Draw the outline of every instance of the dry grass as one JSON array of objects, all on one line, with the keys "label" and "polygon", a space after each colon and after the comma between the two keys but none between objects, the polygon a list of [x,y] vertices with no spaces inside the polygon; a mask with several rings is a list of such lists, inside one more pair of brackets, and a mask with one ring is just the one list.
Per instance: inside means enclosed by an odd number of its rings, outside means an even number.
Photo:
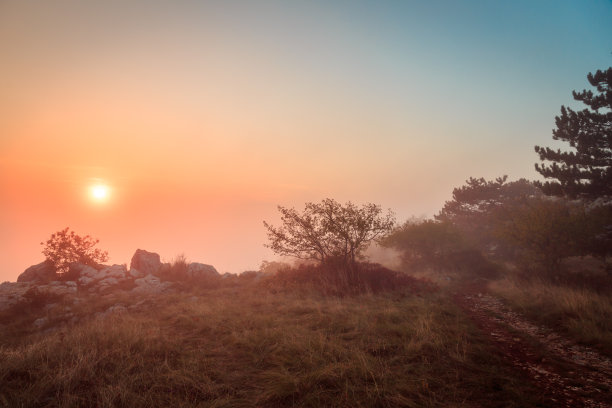
[{"label": "dry grass", "polygon": [[540,281],[527,281],[507,278],[490,284],[491,289],[498,295],[504,298],[516,309],[535,320],[543,323],[554,328],[560,329],[583,344],[593,346],[612,357],[612,296],[595,292],[585,287],[580,288],[553,284]]},{"label": "dry grass", "polygon": [[[147,300],[140,309],[100,319],[90,318],[72,326],[65,325],[50,333],[24,335],[0,346],[0,406],[101,407],[123,406],[138,407],[167,406],[238,407],[242,406],[283,407],[385,407],[534,406],[532,390],[511,375],[458,311],[439,293],[426,293],[422,296],[404,295],[400,293],[343,297],[327,297],[305,291],[276,293],[251,287],[201,290],[188,296],[168,295]],[[81,305],[83,312],[90,314],[113,303],[110,297],[103,300],[91,299]]]}]

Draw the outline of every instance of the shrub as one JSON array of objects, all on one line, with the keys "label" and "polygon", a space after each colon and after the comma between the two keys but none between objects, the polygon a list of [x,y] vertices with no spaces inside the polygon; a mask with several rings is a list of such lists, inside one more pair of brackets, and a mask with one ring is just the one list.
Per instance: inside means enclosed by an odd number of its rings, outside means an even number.
[{"label": "shrub", "polygon": [[61,275],[68,272],[70,264],[76,262],[91,266],[95,266],[99,263],[108,261],[108,252],[94,247],[98,244],[99,240],[93,238],[88,235],[82,237],[67,228],[52,234],[46,242],[40,242],[44,247],[42,251],[48,261],[52,263],[58,273]]},{"label": "shrub", "polygon": [[188,268],[188,263],[184,254],[180,254],[170,263],[163,264],[159,271],[160,280],[165,281],[189,281]]},{"label": "shrub", "polygon": [[350,265],[346,265],[341,259],[318,264],[304,264],[294,267],[289,267],[280,271],[274,276],[269,277],[266,281],[270,286],[292,289],[306,288],[316,291],[325,295],[340,296],[386,292],[398,290],[407,290],[413,292],[433,290],[434,286],[431,282],[417,279],[412,277],[389,269],[377,264],[361,262]]}]

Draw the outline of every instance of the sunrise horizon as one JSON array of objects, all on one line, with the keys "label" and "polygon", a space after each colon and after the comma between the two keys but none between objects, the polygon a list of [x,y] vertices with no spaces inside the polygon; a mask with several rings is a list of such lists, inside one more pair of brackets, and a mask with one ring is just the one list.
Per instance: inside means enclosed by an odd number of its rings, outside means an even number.
[{"label": "sunrise horizon", "polygon": [[432,218],[452,196],[452,190],[473,177],[543,180],[533,167],[539,160],[533,146],[562,146],[550,138],[561,105],[574,106],[572,90],[588,89],[587,74],[612,65],[612,2],[601,0],[492,3],[483,1],[418,3],[412,2],[290,3],[276,1],[248,2],[81,2],[66,0],[51,3],[1,2],[0,6],[0,47],[3,57],[0,103],[0,281],[13,281],[28,267],[44,260],[40,243],[65,227],[100,240],[99,246],[109,252],[110,263],[127,264],[136,248],[158,252],[167,263],[179,256],[213,265],[222,273],[257,270],[262,262],[280,259],[268,247],[264,221],[279,223],[278,206],[301,208],[307,203],[332,198],[339,202],[372,203],[393,211],[399,224],[413,217]]}]

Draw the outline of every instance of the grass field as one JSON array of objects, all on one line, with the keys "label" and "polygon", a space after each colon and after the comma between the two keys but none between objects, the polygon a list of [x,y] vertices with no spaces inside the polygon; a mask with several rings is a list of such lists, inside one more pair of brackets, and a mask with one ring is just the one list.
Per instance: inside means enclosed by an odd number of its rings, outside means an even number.
[{"label": "grass field", "polygon": [[[306,291],[274,291],[258,285],[239,285],[230,288],[198,289],[182,295],[163,295],[146,299],[118,295],[104,298],[84,298],[74,312],[78,318],[78,323],[58,325],[55,330],[39,332],[31,329],[31,320],[24,316],[6,326],[12,334],[0,337],[0,407],[100,407],[123,406],[135,407],[170,406],[234,407],[249,406],[274,407],[519,407],[540,406],[535,399],[536,391],[502,362],[443,290],[415,293],[397,292],[337,297]],[[114,302],[121,302],[128,310],[99,318],[93,316]]]},{"label": "grass field", "polygon": [[493,282],[489,286],[495,294],[506,300],[511,307],[532,319],[553,328],[557,329],[583,344],[592,346],[612,358],[612,295],[604,292],[600,293],[586,286],[580,287],[558,284],[536,280],[524,280],[508,278]]}]

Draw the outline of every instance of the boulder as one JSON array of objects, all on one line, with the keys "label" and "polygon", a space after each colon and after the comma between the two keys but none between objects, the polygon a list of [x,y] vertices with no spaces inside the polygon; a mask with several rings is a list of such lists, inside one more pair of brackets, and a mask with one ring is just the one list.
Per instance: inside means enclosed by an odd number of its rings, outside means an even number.
[{"label": "boulder", "polygon": [[73,267],[78,270],[78,283],[81,285],[87,285],[104,278],[106,275],[105,269],[98,270],[90,266],[81,264],[77,264]]},{"label": "boulder", "polygon": [[160,256],[156,253],[145,251],[146,250],[137,249],[131,260],[130,269],[135,269],[139,271],[144,275],[153,274],[157,273],[161,267],[161,263]]},{"label": "boulder", "polygon": [[188,265],[187,271],[187,275],[191,278],[195,279],[213,277],[219,277],[220,275],[216,269],[213,266],[195,262],[193,262]]},{"label": "boulder", "polygon": [[28,282],[45,283],[57,279],[58,276],[52,263],[48,261],[44,261],[36,265],[31,266],[18,276],[17,282]]},{"label": "boulder", "polygon": [[137,269],[130,269],[127,273],[128,276],[135,279],[136,278],[140,278],[145,276],[146,274],[143,272]]},{"label": "boulder", "polygon": [[12,307],[20,303],[27,301],[28,300],[24,297],[25,293],[33,287],[32,283],[24,282],[5,282],[0,285],[0,311],[3,311]]},{"label": "boulder", "polygon": [[82,276],[82,277],[78,279],[78,283],[83,286],[86,286],[92,284],[96,280],[92,278],[87,276]]},{"label": "boulder", "polygon": [[69,269],[66,275],[71,279],[77,280],[83,276],[87,276],[91,277],[92,275],[96,274],[99,269],[91,265],[87,265],[78,262],[74,262],[69,265]]},{"label": "boulder", "polygon": [[125,265],[118,265],[116,264],[109,267],[105,267],[104,269],[100,270],[100,274],[103,274],[103,279],[112,278],[121,280],[126,278],[127,273],[127,269]]},{"label": "boulder", "polygon": [[97,284],[100,288],[105,287],[117,285],[119,282],[119,280],[117,278],[113,277],[106,277],[98,282]]},{"label": "boulder", "polygon": [[154,294],[161,293],[168,290],[172,287],[172,283],[168,282],[161,282],[160,279],[150,274],[142,278],[136,279],[134,281],[135,286],[132,290],[132,292],[144,294]]},{"label": "boulder", "polygon": [[77,288],[74,282],[62,282],[56,281],[51,283],[47,285],[38,286],[37,288],[40,293],[44,293],[52,295],[61,296],[77,293]]},{"label": "boulder", "polygon": [[37,329],[39,329],[49,323],[49,319],[46,317],[42,317],[37,319],[33,322],[33,324]]}]

